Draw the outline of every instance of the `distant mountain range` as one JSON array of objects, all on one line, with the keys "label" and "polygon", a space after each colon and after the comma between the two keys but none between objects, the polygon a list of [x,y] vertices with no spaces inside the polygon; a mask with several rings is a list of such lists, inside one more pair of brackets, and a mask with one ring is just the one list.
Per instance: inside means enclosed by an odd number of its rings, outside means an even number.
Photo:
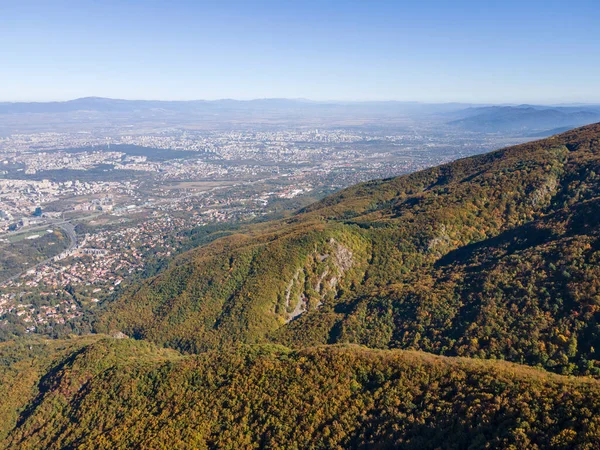
[{"label": "distant mountain range", "polygon": [[460,103],[436,104],[391,101],[379,102],[319,102],[302,99],[259,99],[246,101],[227,99],[210,101],[204,100],[183,101],[129,100],[89,97],[62,102],[0,103],[0,135],[46,131],[68,131],[101,128],[108,126],[122,126],[175,127],[190,126],[196,129],[225,129],[260,126],[273,127],[287,126],[296,127],[327,127],[372,126],[379,127],[405,125],[414,119],[441,122],[445,114],[474,106]]},{"label": "distant mountain range", "polygon": [[458,118],[449,122],[452,127],[459,127],[467,131],[482,132],[515,133],[524,132],[529,133],[533,131],[538,132],[542,135],[548,135],[574,127],[590,124],[600,120],[600,106],[558,107],[548,107],[528,105],[518,106],[495,106],[471,108],[456,112],[452,115]]},{"label": "distant mountain range", "polygon": [[[431,103],[388,101],[364,101],[350,102],[276,98],[248,100],[223,99],[219,100],[164,101],[158,100],[129,100],[91,97],[61,102],[36,102],[22,103],[0,102],[0,133],[5,128],[4,133],[53,129],[71,124],[104,126],[108,123],[126,125],[146,123],[173,126],[192,124],[215,128],[244,125],[332,126],[350,126],[363,125],[380,126],[405,124],[415,119],[458,130],[483,133],[501,133],[509,136],[544,137],[576,127],[600,121],[600,105],[549,106],[529,105],[503,106],[485,106],[462,103]],[[54,119],[49,123],[48,116]]]},{"label": "distant mountain range", "polygon": [[111,112],[168,111],[183,112],[231,111],[316,110],[330,109],[335,110],[363,111],[414,112],[440,113],[459,110],[472,105],[457,103],[449,103],[431,104],[415,102],[384,101],[348,102],[325,102],[302,99],[292,99],[276,98],[245,100],[222,99],[218,100],[163,101],[159,100],[129,100],[94,97],[87,97],[61,102],[0,102],[0,114],[39,113],[64,113],[82,111]]}]

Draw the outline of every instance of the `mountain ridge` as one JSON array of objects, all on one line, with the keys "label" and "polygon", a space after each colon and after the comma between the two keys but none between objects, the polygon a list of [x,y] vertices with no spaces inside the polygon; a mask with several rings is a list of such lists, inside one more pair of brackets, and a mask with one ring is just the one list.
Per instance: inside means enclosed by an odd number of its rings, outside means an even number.
[{"label": "mountain ridge", "polygon": [[[511,361],[538,364],[561,373],[599,374],[595,351],[600,342],[577,348],[577,333],[596,336],[596,318],[589,329],[583,318],[595,318],[595,306],[587,300],[581,303],[562,272],[583,278],[597,276],[594,267],[597,233],[594,228],[579,226],[594,214],[577,214],[589,199],[592,213],[598,207],[600,162],[600,125],[596,124],[551,138],[469,158],[394,179],[366,182],[335,194],[282,221],[255,226],[179,257],[174,266],[111,304],[97,317],[96,330],[103,332],[119,331],[191,353],[241,343],[275,342],[295,346],[345,342],[362,344],[372,347],[421,349],[440,354],[507,358]],[[514,309],[519,304],[509,291],[494,291],[499,303],[494,305],[494,316],[484,308],[493,307],[483,295],[485,283],[466,296],[457,276],[443,272],[438,261],[466,246],[483,242],[492,268],[506,266],[505,244],[495,238],[511,231],[524,234],[539,220],[540,226],[556,236],[566,255],[591,244],[589,252],[576,255],[559,269],[542,268],[543,260],[534,259],[548,278],[544,283],[529,278],[528,306],[550,316],[533,328],[546,347],[538,350],[520,328]],[[506,271],[489,273],[497,282],[503,272],[508,278],[503,283],[523,283],[516,267]],[[536,298],[546,298],[549,293],[565,292],[556,302],[536,303]],[[483,330],[496,329],[494,340],[482,340]],[[532,253],[550,251],[542,245],[530,245]],[[458,266],[457,274],[465,274],[470,262]],[[515,346],[505,344],[509,336],[519,337]],[[576,236],[565,235],[565,229],[581,230]],[[562,220],[548,221],[563,210]]]},{"label": "mountain ridge", "polygon": [[[81,342],[57,341],[50,343],[58,350],[54,357],[48,343],[30,343],[26,353],[16,351],[13,344],[1,344],[17,360],[10,365],[0,365],[1,389],[8,404],[19,404],[20,413],[0,423],[0,449],[73,448],[236,448],[403,448],[410,449],[467,448],[591,448],[599,442],[600,386],[597,380],[566,377],[506,362],[444,357],[404,350],[376,350],[350,345],[325,346],[294,350],[278,346],[243,346],[223,351],[184,356],[141,341],[95,336]],[[17,366],[35,368],[37,374],[27,380],[20,380]]]},{"label": "mountain ridge", "polygon": [[177,111],[200,112],[204,111],[236,108],[242,110],[257,108],[291,108],[318,109],[326,107],[332,108],[375,107],[383,109],[394,108],[408,108],[412,111],[429,108],[436,110],[456,110],[471,104],[451,103],[424,103],[408,101],[315,101],[308,99],[270,98],[262,98],[246,100],[228,99],[204,100],[137,100],[96,97],[92,96],[63,101],[33,102],[0,102],[0,114],[31,113],[62,113],[82,111],[117,112],[134,111],[138,109],[146,110],[159,109],[165,109]]},{"label": "mountain ridge", "polygon": [[596,105],[591,105],[583,107],[548,107],[528,105],[521,105],[517,106],[495,106],[476,108],[470,108],[457,112],[456,115],[463,117],[450,121],[448,125],[470,131],[477,132],[513,133],[518,132],[536,132],[551,130],[559,128],[581,126],[593,123],[600,119],[600,107]]}]

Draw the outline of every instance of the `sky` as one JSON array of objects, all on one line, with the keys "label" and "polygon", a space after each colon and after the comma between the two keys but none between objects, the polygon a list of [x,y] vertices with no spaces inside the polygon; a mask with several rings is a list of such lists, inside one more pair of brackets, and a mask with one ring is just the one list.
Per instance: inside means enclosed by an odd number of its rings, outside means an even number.
[{"label": "sky", "polygon": [[154,99],[177,100],[206,99],[303,98],[317,100],[393,100],[435,102],[514,103],[600,103],[600,0],[460,1],[352,1],[322,0],[236,1],[74,0],[0,0],[0,101],[50,101],[92,96],[132,99]]}]

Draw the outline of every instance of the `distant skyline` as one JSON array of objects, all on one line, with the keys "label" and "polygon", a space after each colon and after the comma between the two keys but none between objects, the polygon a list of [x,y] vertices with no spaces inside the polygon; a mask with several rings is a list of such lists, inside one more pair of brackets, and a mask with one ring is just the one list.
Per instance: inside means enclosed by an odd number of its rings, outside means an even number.
[{"label": "distant skyline", "polygon": [[600,103],[600,28],[600,2],[596,1],[380,1],[172,1],[78,1],[0,0],[0,101],[61,101],[90,96],[113,98],[167,100],[301,98],[322,101],[396,100],[400,101],[533,104]]}]

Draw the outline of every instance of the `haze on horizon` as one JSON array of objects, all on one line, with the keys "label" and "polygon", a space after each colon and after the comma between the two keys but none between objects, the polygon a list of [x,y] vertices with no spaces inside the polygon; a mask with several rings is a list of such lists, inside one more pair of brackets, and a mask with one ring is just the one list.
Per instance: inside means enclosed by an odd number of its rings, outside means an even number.
[{"label": "haze on horizon", "polygon": [[0,101],[61,101],[90,96],[114,98],[176,100],[217,99],[304,98],[318,101],[387,100],[437,102],[562,104],[563,103],[600,103],[600,61],[595,56],[600,45],[600,31],[597,26],[600,5],[597,1],[461,2],[430,1],[420,2],[302,2],[248,1],[196,2],[127,1],[123,2],[4,0],[0,17],[0,41],[9,44],[0,46]]},{"label": "haze on horizon", "polygon": [[90,96],[55,100],[45,100],[6,101],[0,100],[0,104],[42,104],[93,101],[130,102],[147,102],[151,103],[172,102],[205,102],[209,103],[230,102],[286,101],[297,104],[334,105],[351,105],[395,103],[399,104],[432,105],[453,105],[467,107],[534,107],[597,107],[599,102],[588,101],[584,102],[539,102],[535,103],[517,102],[511,102],[497,103],[489,102],[433,101],[407,100],[385,99],[376,100],[362,99],[323,99],[317,100],[309,98],[268,97],[260,98],[216,98],[212,99],[202,98],[180,99],[158,98],[122,98],[104,97],[91,95]]}]

